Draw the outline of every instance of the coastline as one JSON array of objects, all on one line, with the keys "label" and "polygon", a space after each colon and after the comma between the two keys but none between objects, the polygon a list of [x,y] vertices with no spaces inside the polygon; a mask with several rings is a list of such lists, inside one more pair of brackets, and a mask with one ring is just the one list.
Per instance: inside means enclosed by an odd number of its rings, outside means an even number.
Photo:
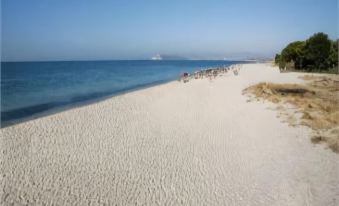
[{"label": "coastline", "polygon": [[335,203],[339,191],[338,168],[335,164],[338,160],[338,155],[321,145],[313,145],[310,140],[311,129],[303,126],[292,127],[278,119],[274,104],[267,102],[248,102],[246,96],[242,95],[242,89],[259,82],[304,83],[297,73],[280,73],[278,69],[267,64],[244,64],[237,77],[230,72],[214,79],[194,79],[186,83],[174,81],[112,97],[92,104],[85,105],[1,129],[2,158],[1,163],[2,171],[1,182],[3,186],[1,203],[33,204],[80,205],[88,204],[151,205],[330,205]]},{"label": "coastline", "polygon": [[[8,91],[1,96],[7,100],[2,103],[1,122],[1,128],[44,116],[95,102],[132,91],[149,87],[176,80],[178,79],[181,72],[186,68],[189,73],[199,66],[206,67],[212,67],[220,64],[231,65],[244,63],[239,61],[207,61],[203,60],[191,61],[168,61],[164,60],[160,62],[156,61],[146,60],[142,61],[138,60],[129,61],[125,60],[119,61],[72,61],[50,62],[2,62],[2,64],[8,64],[3,73],[5,76],[4,82],[9,82],[2,85],[3,91]],[[16,71],[19,68],[18,72],[23,79],[21,85],[26,90],[21,90],[17,83],[10,80],[21,77],[13,75],[12,70]],[[152,79],[152,75],[145,75],[141,72],[133,72],[134,77],[129,78],[125,75],[136,69],[160,76]],[[59,84],[56,88],[58,93],[54,95],[49,95],[55,88],[51,86],[57,82],[64,82],[65,85],[73,85],[69,87],[65,87]],[[128,83],[121,87],[109,85],[121,84],[119,78],[125,79]],[[93,66],[98,68],[99,77],[91,78],[97,74],[91,72]],[[52,68],[55,75],[45,74],[46,68]],[[76,75],[77,68],[82,68],[84,75]],[[35,78],[41,81],[34,82],[32,89],[30,80]],[[47,89],[33,88],[35,83]],[[120,66],[130,68],[121,73]],[[167,69],[162,72],[155,71],[154,68]],[[96,81],[100,82],[87,88],[91,83]],[[50,77],[55,82],[48,82]],[[103,74],[109,75],[106,79]],[[66,76],[67,78],[60,78],[60,76]],[[101,86],[100,90],[94,88]],[[42,70],[38,74],[36,70]],[[65,72],[69,69],[70,73]],[[25,74],[22,70],[26,70]],[[11,88],[15,88],[12,92]],[[33,75],[28,78],[29,75]],[[142,81],[137,80],[138,78]]]},{"label": "coastline", "polygon": [[8,122],[2,123],[1,121],[0,128],[0,129],[24,123],[29,121],[48,116],[63,112],[82,107],[89,105],[98,103],[118,96],[137,91],[146,89],[168,83],[178,81],[176,80],[166,80],[162,81],[159,81],[146,84],[142,85],[138,85],[132,88],[128,89],[124,89],[121,91],[114,92],[114,93],[99,97],[91,98],[87,100],[78,101],[78,102],[63,103],[63,104],[56,107],[49,108],[43,111],[41,111],[27,117],[24,117],[13,120],[8,120]]}]

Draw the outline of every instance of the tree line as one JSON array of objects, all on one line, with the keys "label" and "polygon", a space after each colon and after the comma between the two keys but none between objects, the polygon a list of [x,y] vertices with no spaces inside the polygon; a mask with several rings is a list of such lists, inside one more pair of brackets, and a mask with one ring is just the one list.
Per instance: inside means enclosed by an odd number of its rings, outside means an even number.
[{"label": "tree line", "polygon": [[327,34],[319,32],[315,34],[309,38],[305,41],[296,41],[289,44],[281,51],[281,54],[276,54],[275,58],[275,62],[279,67],[280,69],[293,70],[299,70],[311,72],[311,71],[324,72],[338,73],[338,39],[334,41],[330,40]]}]

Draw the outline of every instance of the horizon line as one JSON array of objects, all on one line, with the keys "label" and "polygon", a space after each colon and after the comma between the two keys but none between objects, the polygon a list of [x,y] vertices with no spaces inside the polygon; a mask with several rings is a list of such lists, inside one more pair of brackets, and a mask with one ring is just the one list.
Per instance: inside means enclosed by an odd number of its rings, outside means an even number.
[{"label": "horizon line", "polygon": [[273,57],[269,57],[271,58],[257,58],[237,59],[164,59],[160,60],[144,59],[109,59],[85,60],[18,60],[0,61],[2,63],[13,63],[18,62],[16,63],[35,62],[80,62],[99,61],[152,61],[156,62],[167,61],[252,61],[260,61],[264,59],[268,60],[269,59],[273,59]]}]

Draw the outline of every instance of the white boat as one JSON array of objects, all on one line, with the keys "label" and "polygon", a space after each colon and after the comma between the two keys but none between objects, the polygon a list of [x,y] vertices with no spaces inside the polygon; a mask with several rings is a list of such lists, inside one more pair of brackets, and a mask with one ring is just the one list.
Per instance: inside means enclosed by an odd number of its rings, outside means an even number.
[{"label": "white boat", "polygon": [[162,58],[160,54],[157,54],[150,59],[154,60],[162,60]]}]

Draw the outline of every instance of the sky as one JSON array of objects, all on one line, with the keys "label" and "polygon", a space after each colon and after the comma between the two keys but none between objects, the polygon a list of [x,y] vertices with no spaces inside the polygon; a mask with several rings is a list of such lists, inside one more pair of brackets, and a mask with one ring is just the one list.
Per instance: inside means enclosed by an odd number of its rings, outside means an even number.
[{"label": "sky", "polygon": [[338,9],[337,0],[191,0],[173,0],[167,1],[151,0],[9,0],[1,0],[1,61],[38,61],[61,60],[104,60],[127,59],[149,59],[156,54],[179,56],[191,59],[212,59],[258,57],[273,57],[275,53],[279,53],[289,42],[306,39],[316,32],[326,32],[332,40],[338,38]]}]

